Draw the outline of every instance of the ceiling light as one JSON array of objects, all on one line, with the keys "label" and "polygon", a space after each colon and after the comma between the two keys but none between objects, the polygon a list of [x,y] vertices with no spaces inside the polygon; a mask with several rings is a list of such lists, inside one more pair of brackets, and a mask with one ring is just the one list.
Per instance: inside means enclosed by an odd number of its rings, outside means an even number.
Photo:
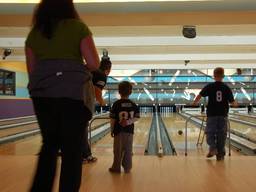
[{"label": "ceiling light", "polygon": [[145,88],[143,88],[145,92],[153,102],[154,100],[154,98],[148,90],[144,87]]},{"label": "ceiling light", "polygon": [[131,82],[135,84],[136,86],[137,84],[137,82],[133,79],[130,77],[127,78],[131,81],[129,82]]},{"label": "ceiling light", "polygon": [[249,101],[251,101],[251,97],[250,96],[242,86],[241,89],[241,90],[245,96]]},{"label": "ceiling light", "polygon": [[141,94],[140,92],[137,98],[137,100],[139,100],[141,95]]}]

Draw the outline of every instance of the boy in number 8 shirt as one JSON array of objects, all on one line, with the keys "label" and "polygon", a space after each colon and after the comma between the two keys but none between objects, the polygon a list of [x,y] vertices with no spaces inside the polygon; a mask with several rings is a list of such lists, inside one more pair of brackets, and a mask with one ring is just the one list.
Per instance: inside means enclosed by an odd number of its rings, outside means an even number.
[{"label": "boy in number 8 shirt", "polygon": [[227,133],[227,119],[229,108],[229,103],[234,106],[238,105],[237,104],[234,99],[231,89],[225,84],[222,81],[224,77],[224,69],[219,67],[214,70],[214,77],[215,81],[214,83],[210,83],[204,87],[194,101],[193,105],[196,105],[202,97],[208,97],[207,116],[207,123],[205,132],[207,137],[207,142],[209,146],[209,152],[207,155],[208,158],[212,157],[216,155],[217,160],[223,160],[225,155],[225,144]]},{"label": "boy in number 8 shirt", "polygon": [[114,137],[114,160],[112,166],[109,170],[110,172],[119,173],[121,172],[121,165],[123,166],[125,173],[129,173],[132,167],[132,149],[133,141],[134,127],[134,123],[140,116],[139,109],[135,103],[128,99],[129,96],[132,92],[132,86],[128,81],[124,81],[120,83],[118,88],[121,99],[115,102],[112,107],[110,112],[111,124],[111,136]]}]

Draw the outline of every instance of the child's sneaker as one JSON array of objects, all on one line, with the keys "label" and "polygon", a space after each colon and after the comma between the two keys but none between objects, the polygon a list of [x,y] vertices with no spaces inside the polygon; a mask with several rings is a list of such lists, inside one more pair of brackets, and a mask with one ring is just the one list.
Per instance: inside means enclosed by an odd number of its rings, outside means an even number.
[{"label": "child's sneaker", "polygon": [[123,171],[127,174],[130,173],[130,169],[126,170]]},{"label": "child's sneaker", "polygon": [[120,170],[112,169],[114,168],[109,168],[109,172],[114,173],[121,173],[121,171]]},{"label": "child's sneaker", "polygon": [[83,159],[83,163],[86,163],[84,164],[89,163],[93,163],[97,161],[97,158],[92,156],[88,156],[88,157]]},{"label": "child's sneaker", "polygon": [[217,150],[215,148],[214,150],[210,150],[207,155],[207,156],[205,157],[210,158],[214,156],[217,155]]},{"label": "child's sneaker", "polygon": [[87,157],[87,162],[89,163],[93,163],[97,161],[97,158],[92,156],[88,156],[90,157]]},{"label": "child's sneaker", "polygon": [[223,155],[216,155],[216,160],[219,161],[223,161],[225,159]]}]

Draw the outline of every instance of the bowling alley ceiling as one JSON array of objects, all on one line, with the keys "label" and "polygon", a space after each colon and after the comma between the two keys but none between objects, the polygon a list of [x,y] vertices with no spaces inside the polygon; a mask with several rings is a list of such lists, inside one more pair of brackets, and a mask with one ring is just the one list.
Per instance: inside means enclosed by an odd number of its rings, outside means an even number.
[{"label": "bowling alley ceiling", "polygon": [[[128,2],[120,3],[77,3],[76,5],[82,18],[90,27],[94,35],[95,42],[100,55],[103,49],[107,49],[114,65],[114,69],[154,69],[164,68],[168,69],[197,68],[213,68],[217,66],[224,66],[227,68],[256,68],[256,1],[252,0],[226,0],[206,1],[181,1],[159,2],[140,2],[134,3]],[[24,52],[24,42],[30,26],[32,13],[34,8],[34,4],[0,4],[0,50],[6,48],[13,48],[13,53],[5,61],[25,61]],[[196,26],[197,36],[195,39],[188,39],[182,36],[182,29],[184,25],[192,25]],[[188,65],[185,65],[185,60],[189,60]]]},{"label": "bowling alley ceiling", "polygon": [[[92,13],[98,12],[102,13],[103,12],[156,12],[160,12],[196,11],[217,11],[244,10],[252,10],[255,8],[256,4],[255,0],[73,0],[76,4],[77,9],[81,12],[94,12]],[[34,6],[36,2],[39,2],[39,0],[0,0],[2,4],[0,9],[1,13],[30,13]]]}]

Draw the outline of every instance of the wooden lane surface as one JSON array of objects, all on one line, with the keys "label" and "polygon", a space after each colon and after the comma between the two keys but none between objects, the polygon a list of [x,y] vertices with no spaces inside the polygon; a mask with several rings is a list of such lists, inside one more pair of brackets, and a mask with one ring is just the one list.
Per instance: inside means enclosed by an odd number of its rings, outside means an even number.
[{"label": "wooden lane surface", "polygon": [[[231,120],[230,121],[230,126],[231,130],[232,130],[236,131],[254,140],[256,140],[256,128],[254,127],[252,127],[248,125],[246,125],[242,123],[235,122]],[[199,115],[199,112],[198,114],[194,113],[193,115]]]},{"label": "wooden lane surface", "polygon": [[[38,134],[38,135],[33,136],[25,138],[26,139],[17,140],[17,141],[4,144],[0,145],[0,155],[33,155],[38,153],[40,149],[41,143],[41,135]],[[105,122],[105,120],[99,120],[97,123],[98,125],[101,124]],[[93,125],[93,126],[97,126],[97,125]]]},{"label": "wooden lane surface", "polygon": [[144,155],[146,145],[148,141],[148,137],[151,124],[152,120],[152,116],[147,116],[149,117],[141,117],[139,121],[135,123],[134,135],[133,142],[133,150],[134,154],[139,155]]},{"label": "wooden lane surface", "polygon": [[233,114],[228,115],[231,117],[245,121],[251,122],[252,123],[256,123],[256,118],[251,116],[251,118],[249,115],[247,116],[245,116]]},{"label": "wooden lane surface", "polygon": [[92,145],[92,151],[93,155],[97,156],[102,155],[113,155],[113,139],[110,134],[109,132],[108,134]]},{"label": "wooden lane surface", "polygon": [[256,140],[256,129],[255,127],[251,127],[247,125],[241,123],[230,121],[230,125],[231,129],[236,131],[254,140]]},{"label": "wooden lane surface", "polygon": [[[38,129],[39,127],[37,123],[32,123],[32,124],[17,126],[15,128],[11,128],[0,130],[0,138],[3,137],[16,134],[19,133],[27,131],[32,131],[30,130]],[[110,120],[101,119],[99,120],[98,120],[94,122],[93,122],[92,126],[92,130],[93,130],[99,126],[100,125],[104,123],[110,122],[108,121]],[[106,116],[102,116],[104,117],[108,117],[108,115],[104,115]],[[23,120],[23,122],[27,122],[25,121]],[[34,120],[36,120],[35,118]]]},{"label": "wooden lane surface", "polygon": [[31,121],[36,121],[37,120],[36,117],[28,117],[30,118],[16,119],[12,120],[0,121],[0,126],[12,124],[21,123]]},{"label": "wooden lane surface", "polygon": [[[248,125],[246,125],[242,123],[235,122],[231,120],[230,121],[230,126],[231,130],[233,130],[245,135],[246,136],[254,140],[256,140],[256,128],[254,127],[252,127]],[[200,113],[195,113],[192,115],[200,115]],[[241,116],[237,117],[237,119],[241,118],[239,117]]]},{"label": "wooden lane surface", "polygon": [[[144,155],[144,152],[146,144],[148,138],[148,134],[150,127],[152,119],[152,116],[147,116],[149,117],[141,117],[135,124],[134,134],[133,145],[133,150],[134,154],[139,155]],[[93,153],[96,155],[113,155],[113,138],[108,134],[103,138],[93,145]]]},{"label": "wooden lane surface", "polygon": [[[108,119],[98,119],[100,120],[95,120],[92,124],[92,130],[96,128],[98,126],[104,123],[110,122],[110,120]],[[109,115],[103,115],[100,117],[109,117]]]},{"label": "wooden lane surface", "polygon": [[[83,165],[83,174],[80,192],[101,192],[105,191],[114,192],[153,192],[157,191],[162,192],[166,191],[183,192],[255,192],[256,184],[255,180],[256,176],[256,159],[253,157],[243,156],[227,158],[224,162],[217,162],[214,160],[205,160],[204,158],[190,157],[169,157],[160,158],[149,156],[133,156],[133,168],[130,174],[112,174],[107,171],[112,162],[112,157],[108,156],[100,156],[98,161],[94,164]],[[28,191],[35,164],[36,156],[0,156],[0,190],[4,192],[13,192]],[[56,186],[53,192],[58,192]],[[57,173],[56,184],[58,181],[58,175]]]},{"label": "wooden lane surface", "polygon": [[[174,114],[170,114],[169,117],[162,117],[166,126],[168,132],[172,140],[178,155],[184,155],[185,151],[185,123],[185,119],[182,117],[178,115]],[[197,141],[199,134],[200,129],[192,123],[188,123],[188,155],[197,156],[205,156],[208,152],[208,146],[206,142],[206,136],[205,138],[202,146],[196,146]],[[235,150],[232,149],[231,154],[236,156],[241,154]],[[179,135],[178,132],[180,130],[184,133],[181,135]],[[226,151],[228,151],[228,149],[226,146]],[[203,131],[202,134],[203,136]]]},{"label": "wooden lane surface", "polygon": [[38,135],[33,136],[25,138],[25,139],[14,141],[16,142],[12,142],[0,145],[0,155],[34,155],[38,153],[39,153],[40,148],[41,144],[41,135],[38,134]]},{"label": "wooden lane surface", "polygon": [[21,133],[27,131],[31,131],[39,128],[38,124],[36,123],[32,123],[32,124],[17,126],[15,128],[11,128],[0,130],[0,138],[3,137],[9,136],[12,135],[19,133]]},{"label": "wooden lane surface", "polygon": [[[164,117],[162,117],[167,129],[175,148],[178,155],[184,155],[185,151],[185,119],[182,117],[178,115],[174,114],[169,114],[169,118],[168,116]],[[197,147],[196,145],[200,129],[192,123],[188,123],[188,154],[191,155],[203,155],[208,151],[205,140],[202,147]],[[178,135],[178,131],[182,131],[182,135]]]},{"label": "wooden lane surface", "polygon": [[[9,129],[0,130],[0,138],[3,137],[4,137],[8,136],[13,135],[24,132],[29,131],[35,130],[39,128],[37,123],[35,123],[28,125],[18,126],[17,128],[13,128]],[[95,125],[92,126],[92,130],[96,129],[98,126],[104,123],[105,123],[109,122],[107,121],[103,120],[105,121],[99,122]]]}]

